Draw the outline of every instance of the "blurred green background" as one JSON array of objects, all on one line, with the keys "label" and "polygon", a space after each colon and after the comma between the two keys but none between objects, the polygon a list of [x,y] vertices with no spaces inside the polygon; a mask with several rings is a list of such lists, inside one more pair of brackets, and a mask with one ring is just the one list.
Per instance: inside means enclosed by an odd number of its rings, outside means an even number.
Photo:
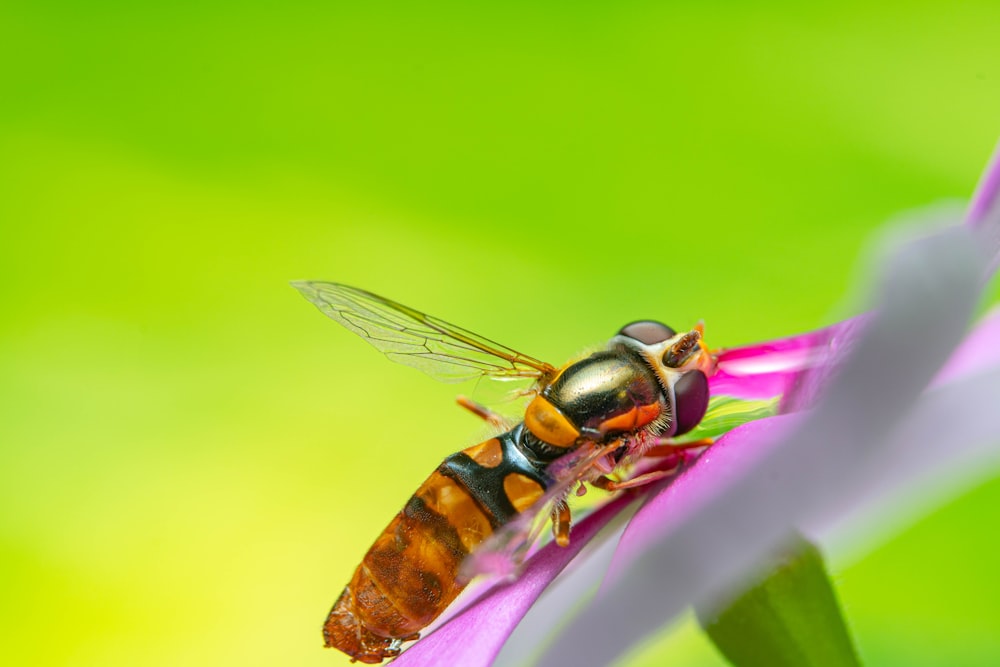
[{"label": "blurred green background", "polygon": [[[334,279],[374,290],[557,364],[631,320],[650,316],[684,327],[703,317],[713,345],[730,345],[801,331],[834,320],[871,232],[900,211],[969,195],[1000,133],[1000,4],[994,2],[657,3],[337,3],[323,2],[31,3],[8,0],[0,8],[0,532],[0,662],[13,665],[341,665],[347,660],[321,648],[320,623],[370,542],[441,458],[484,435],[480,424],[451,405],[457,388],[395,365],[319,313],[287,285],[292,279]],[[1000,576],[995,569],[1000,481],[980,485],[905,531],[887,525],[885,545],[836,571],[837,586],[864,656],[871,665],[980,665],[1000,663]],[[691,622],[684,622],[627,660],[630,665],[722,663]]]}]

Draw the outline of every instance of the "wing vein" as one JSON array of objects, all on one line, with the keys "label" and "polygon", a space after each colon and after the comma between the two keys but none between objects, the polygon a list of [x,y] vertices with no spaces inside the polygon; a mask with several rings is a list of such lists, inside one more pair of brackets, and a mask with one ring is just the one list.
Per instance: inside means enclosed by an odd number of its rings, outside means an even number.
[{"label": "wing vein", "polygon": [[292,284],[323,313],[357,334],[393,361],[414,367],[438,379],[456,381],[486,377],[497,379],[533,378],[539,380],[553,376],[556,370],[553,366],[462,328],[367,291],[337,283],[309,281]]}]

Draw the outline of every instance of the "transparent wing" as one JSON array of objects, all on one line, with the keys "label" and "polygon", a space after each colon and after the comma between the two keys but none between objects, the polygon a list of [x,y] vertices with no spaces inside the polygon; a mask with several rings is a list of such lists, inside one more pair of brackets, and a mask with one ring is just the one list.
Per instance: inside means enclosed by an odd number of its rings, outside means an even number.
[{"label": "transparent wing", "polygon": [[544,378],[553,376],[556,370],[553,366],[469,331],[367,291],[341,284],[328,282],[303,281],[291,283],[325,314],[360,336],[392,360],[418,369],[438,379],[451,382],[484,377],[499,379]]}]

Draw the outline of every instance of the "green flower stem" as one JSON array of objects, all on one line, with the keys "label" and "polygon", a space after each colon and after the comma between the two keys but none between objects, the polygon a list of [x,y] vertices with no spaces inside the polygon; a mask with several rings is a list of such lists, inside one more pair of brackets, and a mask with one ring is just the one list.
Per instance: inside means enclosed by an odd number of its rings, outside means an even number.
[{"label": "green flower stem", "polygon": [[819,549],[797,534],[785,555],[778,559],[764,579],[747,590],[720,613],[703,608],[695,610],[701,625],[721,653],[736,667],[859,667],[861,663],[852,641]]}]

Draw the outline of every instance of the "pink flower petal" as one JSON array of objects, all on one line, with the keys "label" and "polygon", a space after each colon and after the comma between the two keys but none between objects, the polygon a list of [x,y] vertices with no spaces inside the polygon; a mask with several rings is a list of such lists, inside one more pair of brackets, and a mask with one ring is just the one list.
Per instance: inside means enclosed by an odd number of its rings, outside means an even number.
[{"label": "pink flower petal", "polygon": [[671,487],[642,507],[625,531],[602,594],[572,622],[545,653],[540,664],[609,663],[634,642],[665,623],[688,604],[721,595],[748,574],[756,562],[781,543],[792,527],[844,503],[845,482],[857,478],[873,448],[882,444],[959,341],[978,293],[977,284],[982,270],[969,237],[957,228],[912,245],[894,259],[879,307],[815,411],[803,416],[782,416],[748,424],[733,432]]},{"label": "pink flower petal", "polygon": [[802,415],[780,415],[747,423],[726,434],[698,459],[693,467],[680,476],[676,482],[654,497],[649,498],[643,507],[630,521],[611,566],[608,577],[602,585],[602,591],[615,584],[617,577],[626,570],[634,559],[664,534],[670,534],[679,522],[697,512],[714,496],[718,489],[726,487],[745,475],[747,470],[754,470],[768,451],[792,431],[802,421]]},{"label": "pink flower petal", "polygon": [[974,194],[967,213],[968,224],[974,228],[978,227],[984,224],[991,211],[996,208],[1000,197],[1000,145],[998,145],[987,166],[986,170],[981,178]]},{"label": "pink flower petal", "polygon": [[[867,317],[863,315],[811,332],[773,341],[724,350],[718,355],[718,371],[710,380],[711,395],[728,395],[750,400],[771,398],[785,395],[803,380],[804,373],[812,373],[834,365],[845,355],[854,339],[862,329]],[[783,405],[783,413],[805,407],[803,400],[801,405]]]},{"label": "pink flower petal", "polygon": [[983,251],[990,260],[986,276],[992,275],[1000,265],[1000,147],[999,145],[978,185],[967,214],[967,223],[979,236]]},{"label": "pink flower petal", "polygon": [[[868,461],[844,504],[802,526],[808,534],[842,543],[875,542],[885,540],[888,526],[892,530],[901,531],[911,519],[942,503],[950,496],[996,474],[1000,459],[1000,420],[995,416],[996,398],[1000,393],[1000,359],[994,357],[985,365],[967,373],[955,373],[947,383],[939,383],[925,393],[884,446]],[[994,345],[1000,347],[1000,328],[993,326],[988,329],[994,336]]]},{"label": "pink flower petal", "polygon": [[[491,664],[508,636],[541,593],[575,556],[630,500],[618,498],[574,526],[572,546],[564,550],[550,544],[531,558],[518,582],[497,585],[452,619],[409,649],[396,661],[402,667],[417,665],[458,664],[473,666]],[[634,565],[657,540],[685,527],[685,520],[702,512],[713,500],[718,489],[734,486],[772,457],[773,451],[787,446],[787,437],[806,417],[785,415],[746,424],[723,437],[690,471],[649,502],[633,519],[612,569],[620,575],[627,564]],[[719,371],[711,380],[712,393],[751,399],[785,396],[783,411],[807,409],[843,362],[846,352],[855,343],[871,317],[866,315],[809,333],[760,344],[725,350],[719,355]],[[934,382],[938,385],[968,376],[986,365],[1000,364],[1000,310],[993,312],[953,356]],[[984,176],[969,210],[968,222],[995,258],[1000,256],[1000,151]],[[731,544],[741,526],[715,526],[724,533],[721,544]],[[676,563],[676,567],[697,569],[697,563]],[[650,572],[651,581],[663,572]],[[568,656],[557,653],[559,662]],[[943,401],[951,394],[938,396]]]},{"label": "pink flower petal", "polygon": [[[749,400],[764,399],[785,395],[797,382],[807,381],[802,372],[819,370],[819,374],[812,373],[808,381],[813,387],[797,396],[785,399],[782,404],[782,412],[804,409],[815,399],[816,389],[826,382],[825,377],[836,364],[837,350],[845,351],[862,327],[864,315],[814,331],[772,341],[723,350],[719,355],[718,373],[709,380],[712,395],[727,395]],[[979,183],[967,213],[966,224],[977,232],[988,256],[993,257],[987,271],[987,277],[992,276],[1000,265],[1000,146],[998,146]]]},{"label": "pink flower petal", "polygon": [[392,664],[396,667],[412,667],[450,665],[460,665],[464,667],[484,667],[491,664],[508,637],[537,598],[576,555],[622,510],[633,501],[633,497],[619,497],[596,511],[573,526],[571,544],[564,549],[551,542],[529,559],[520,577],[515,582],[499,584],[446,623],[402,653]]},{"label": "pink flower petal", "polygon": [[942,385],[972,374],[997,366],[1000,362],[1000,307],[993,309],[981,319],[951,357],[934,382],[934,385]]}]

